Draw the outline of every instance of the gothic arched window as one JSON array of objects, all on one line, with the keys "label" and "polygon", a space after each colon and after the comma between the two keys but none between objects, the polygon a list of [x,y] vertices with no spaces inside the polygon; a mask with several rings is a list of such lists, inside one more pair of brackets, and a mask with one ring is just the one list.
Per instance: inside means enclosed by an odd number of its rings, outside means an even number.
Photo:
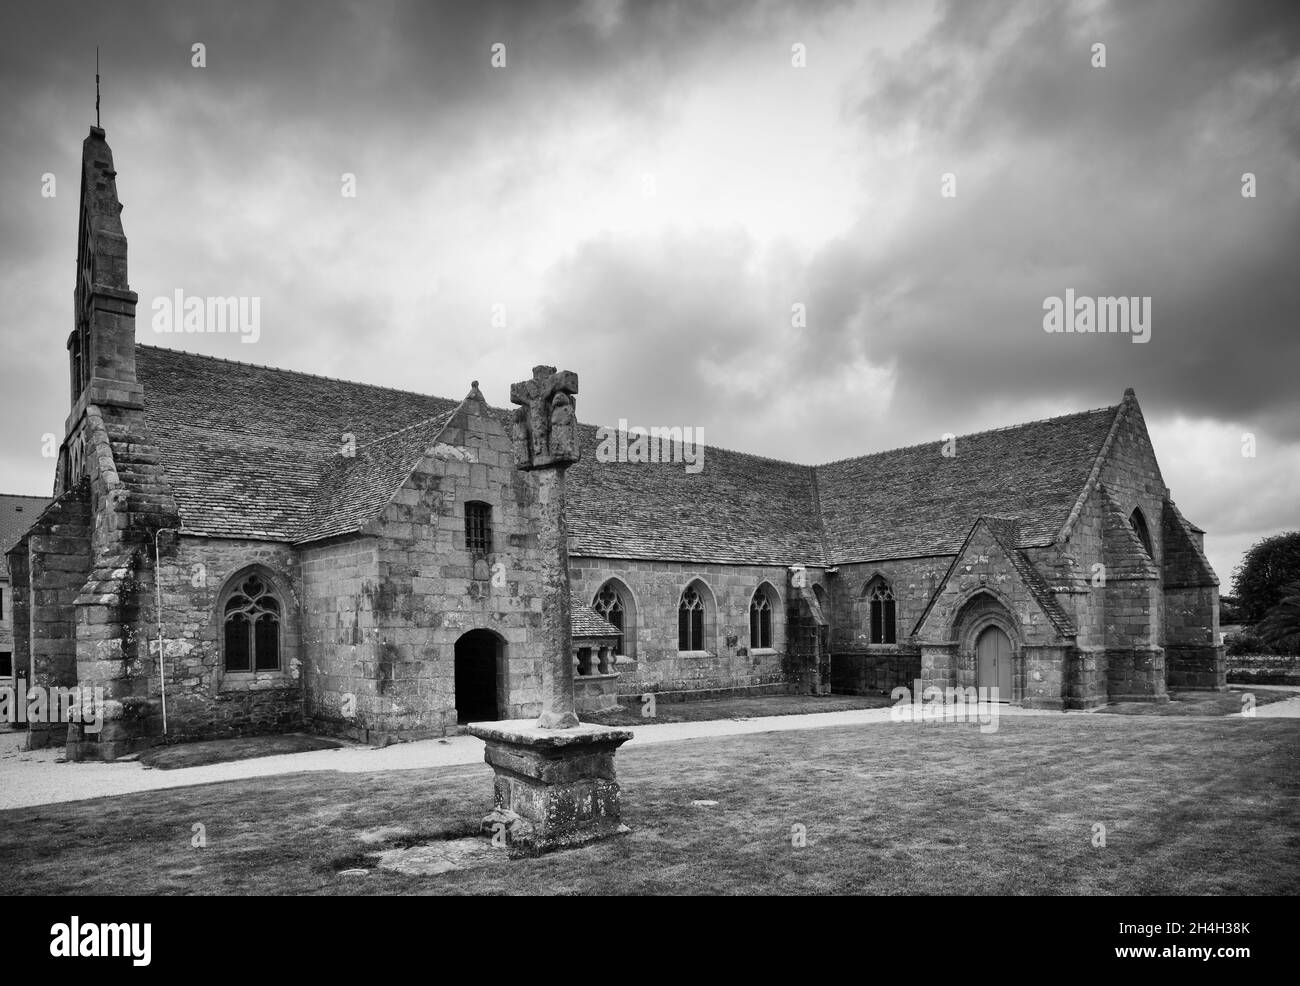
[{"label": "gothic arched window", "polygon": [[753,595],[750,605],[750,647],[755,649],[772,648],[772,606],[766,594],[761,587]]},{"label": "gothic arched window", "polygon": [[679,604],[679,651],[700,651],[704,649],[705,603],[693,585],[688,587],[683,591]]},{"label": "gothic arched window", "polygon": [[896,644],[896,603],[892,589],[889,584],[882,580],[876,582],[869,587],[868,597],[870,606],[870,644]]},{"label": "gothic arched window", "polygon": [[600,616],[619,630],[619,638],[616,647],[616,653],[625,654],[625,610],[619,594],[611,583],[606,583],[599,591],[593,600],[592,607]]},{"label": "gothic arched window", "polygon": [[1130,516],[1130,525],[1141,542],[1148,556],[1154,558],[1152,542],[1147,524],[1140,508],[1135,508]]},{"label": "gothic arched window", "polygon": [[223,622],[224,666],[227,672],[272,671],[280,668],[280,642],[281,606],[268,584],[258,575],[254,574],[245,579],[226,603]]}]

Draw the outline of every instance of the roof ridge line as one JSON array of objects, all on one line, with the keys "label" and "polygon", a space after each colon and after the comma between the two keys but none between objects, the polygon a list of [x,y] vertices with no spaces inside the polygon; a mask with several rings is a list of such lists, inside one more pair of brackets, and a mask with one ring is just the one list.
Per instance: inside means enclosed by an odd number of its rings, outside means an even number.
[{"label": "roof ridge line", "polygon": [[[401,432],[410,430],[444,416],[446,417],[430,440],[430,444],[415,456],[395,487],[388,492],[377,510],[368,513],[366,518],[345,531],[339,532],[343,534],[360,532],[369,523],[382,514],[406,485],[432,446],[443,434],[470,398],[466,397],[451,411],[430,417],[385,436],[383,440],[393,437]],[[301,527],[294,531],[292,540],[294,544],[309,543]],[[374,446],[373,442],[366,446],[358,446],[358,448]]]},{"label": "roof ridge line", "polygon": [[[695,442],[694,445],[700,445],[707,450],[724,452],[748,458],[801,468],[817,468],[811,464],[773,457],[717,445]],[[603,428],[610,429],[615,435],[620,434],[630,435],[631,431],[622,431],[614,426],[580,422],[581,426],[598,430]],[[664,426],[632,426],[646,428],[648,437],[650,427],[666,427]],[[669,426],[673,427],[691,427],[701,429],[705,426]]]},{"label": "roof ridge line", "polygon": [[459,408],[454,408],[427,417],[379,437],[370,442],[356,446],[357,450],[372,447],[404,433],[426,425],[440,418],[453,416]]},{"label": "roof ridge line", "polygon": [[418,397],[431,398],[451,402],[455,400],[434,394],[387,386],[282,367],[230,359],[229,358],[168,347],[150,345],[136,342],[136,348],[151,350],[264,370],[338,383]]},{"label": "roof ridge line", "polygon": [[[460,406],[456,400],[431,393],[409,390],[264,364],[260,364],[169,347],[155,346],[137,342],[136,347],[160,352],[230,364],[375,390],[443,401]],[[909,445],[883,449],[819,463],[799,462],[716,445],[703,444],[704,448],[715,451],[727,452],[753,459],[814,470],[842,463],[889,453],[924,447],[933,442],[920,442]],[[1124,406],[1120,404],[1087,409],[956,435],[957,438],[971,438],[1094,413]],[[583,426],[595,429],[608,428],[618,431],[614,426],[578,422]],[[510,413],[511,408],[499,408],[484,402],[492,412]]]},{"label": "roof ridge line", "polygon": [[[1023,422],[986,429],[980,431],[954,435],[956,439],[970,438],[1023,428],[1035,425],[1114,410],[1122,405],[1107,405]],[[847,462],[869,458],[880,455],[925,447],[929,445],[941,443],[941,439],[916,443],[847,457],[818,464],[813,468],[823,468]]]}]

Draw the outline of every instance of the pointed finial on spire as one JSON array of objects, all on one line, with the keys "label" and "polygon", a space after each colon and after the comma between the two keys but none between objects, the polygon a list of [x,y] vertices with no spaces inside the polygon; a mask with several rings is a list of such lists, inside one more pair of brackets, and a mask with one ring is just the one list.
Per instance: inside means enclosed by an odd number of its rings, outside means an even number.
[{"label": "pointed finial on spire", "polygon": [[99,48],[97,45],[96,50],[96,127],[100,129],[100,85],[99,62]]}]

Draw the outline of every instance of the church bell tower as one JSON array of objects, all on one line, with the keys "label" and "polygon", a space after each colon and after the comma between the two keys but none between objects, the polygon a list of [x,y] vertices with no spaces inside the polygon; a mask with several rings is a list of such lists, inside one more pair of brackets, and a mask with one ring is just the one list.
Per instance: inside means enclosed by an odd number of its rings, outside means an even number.
[{"label": "church bell tower", "polygon": [[119,216],[123,208],[118,199],[112,153],[102,128],[93,125],[83,143],[78,237],[76,285],[74,292],[74,327],[67,344],[71,387],[71,412],[66,423],[65,442],[55,492],[76,485],[85,475],[83,426],[87,404],[104,408],[143,409],[143,395],[135,373],[135,311],[138,298],[127,283],[127,242]]}]

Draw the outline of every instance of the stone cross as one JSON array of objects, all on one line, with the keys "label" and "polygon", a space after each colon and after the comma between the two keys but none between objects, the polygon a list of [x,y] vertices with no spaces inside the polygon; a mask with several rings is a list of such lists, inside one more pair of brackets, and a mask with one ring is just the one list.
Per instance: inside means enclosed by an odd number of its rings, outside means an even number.
[{"label": "stone cross", "polygon": [[565,501],[565,469],[579,458],[573,396],[578,392],[577,374],[547,366],[536,366],[531,379],[511,385],[511,402],[519,405],[514,416],[513,440],[517,469],[538,472],[539,536],[541,567],[543,665],[542,670],[542,712],[537,724],[542,729],[566,729],[578,726],[573,686],[571,608]]},{"label": "stone cross", "polygon": [[563,469],[579,459],[576,429],[574,396],[578,391],[578,376],[571,371],[558,371],[552,366],[535,366],[532,379],[513,384],[511,388],[511,402],[518,405],[514,417],[513,440],[517,466],[522,470]]}]

